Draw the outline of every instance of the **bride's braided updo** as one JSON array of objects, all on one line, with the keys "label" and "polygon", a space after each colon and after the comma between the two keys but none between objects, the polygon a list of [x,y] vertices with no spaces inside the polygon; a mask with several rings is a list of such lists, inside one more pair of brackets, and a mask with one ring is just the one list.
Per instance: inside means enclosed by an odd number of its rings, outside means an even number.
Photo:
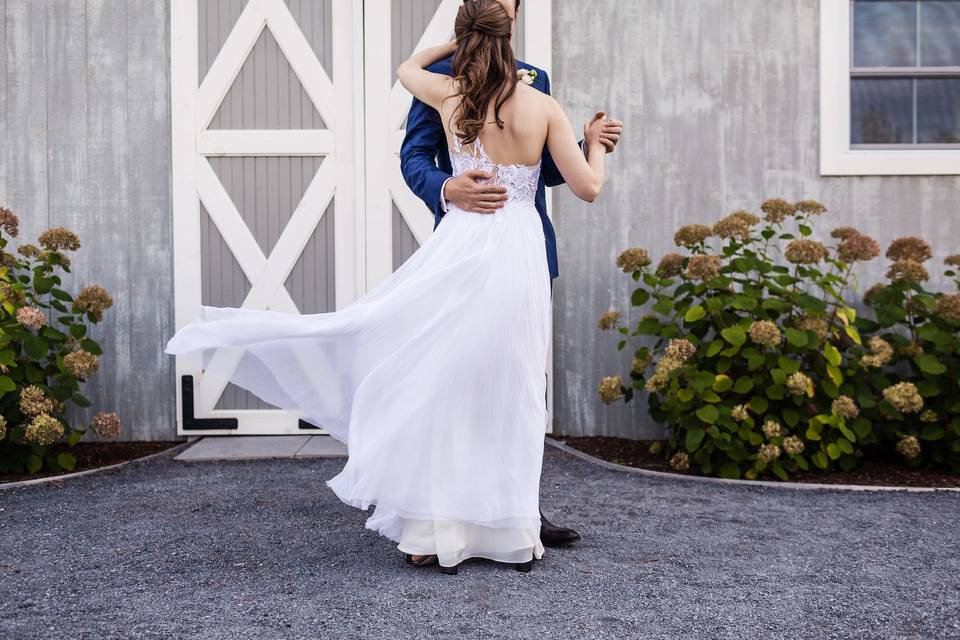
[{"label": "bride's braided updo", "polygon": [[452,63],[453,74],[458,84],[458,91],[461,101],[452,121],[464,145],[475,141],[484,124],[489,104],[494,100],[494,120],[499,128],[504,126],[499,114],[501,106],[511,97],[516,88],[516,62],[510,43],[513,21],[502,4],[496,0],[468,0],[459,8],[454,27],[457,44]]}]

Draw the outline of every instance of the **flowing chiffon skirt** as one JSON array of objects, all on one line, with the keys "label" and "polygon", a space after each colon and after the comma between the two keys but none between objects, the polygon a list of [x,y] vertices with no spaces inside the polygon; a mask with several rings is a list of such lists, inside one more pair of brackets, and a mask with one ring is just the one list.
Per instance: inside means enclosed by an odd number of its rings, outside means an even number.
[{"label": "flowing chiffon skirt", "polygon": [[402,552],[438,555],[441,565],[450,566],[474,555],[504,562],[522,562],[545,554],[540,539],[539,488],[546,423],[546,363],[550,326],[550,286],[541,222],[533,205],[510,202],[495,214],[476,214],[452,207],[432,235],[395,273],[350,305],[336,312],[299,315],[273,311],[199,306],[195,320],[177,331],[165,347],[166,353],[181,354],[203,369],[218,349],[234,350],[241,357],[229,381],[295,416],[323,428],[348,447],[348,459],[342,471],[326,483],[344,503],[364,510],[376,506],[365,526],[393,540]]}]

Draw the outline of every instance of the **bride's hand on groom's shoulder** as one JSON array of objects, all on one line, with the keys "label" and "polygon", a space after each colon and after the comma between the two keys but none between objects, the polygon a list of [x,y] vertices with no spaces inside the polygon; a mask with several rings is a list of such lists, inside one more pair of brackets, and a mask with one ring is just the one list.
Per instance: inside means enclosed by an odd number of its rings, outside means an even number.
[{"label": "bride's hand on groom's shoulder", "polygon": [[584,126],[584,139],[587,145],[598,144],[602,145],[608,153],[613,151],[618,143],[623,130],[623,122],[619,120],[607,117],[605,112],[599,110]]}]

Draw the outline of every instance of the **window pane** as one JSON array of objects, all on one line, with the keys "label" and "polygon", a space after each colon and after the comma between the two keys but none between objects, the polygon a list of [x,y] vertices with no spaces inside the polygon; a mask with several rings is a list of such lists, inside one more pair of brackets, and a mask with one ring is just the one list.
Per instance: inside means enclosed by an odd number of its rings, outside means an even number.
[{"label": "window pane", "polygon": [[851,82],[851,144],[889,144],[913,142],[913,80],[909,78],[854,78]]},{"label": "window pane", "polygon": [[960,143],[960,78],[917,79],[917,115],[918,143]]},{"label": "window pane", "polygon": [[944,1],[921,1],[921,66],[960,66],[960,1],[954,0]]},{"label": "window pane", "polygon": [[853,28],[853,63],[855,67],[913,67],[917,65],[916,1],[903,0],[859,0],[854,3]]}]

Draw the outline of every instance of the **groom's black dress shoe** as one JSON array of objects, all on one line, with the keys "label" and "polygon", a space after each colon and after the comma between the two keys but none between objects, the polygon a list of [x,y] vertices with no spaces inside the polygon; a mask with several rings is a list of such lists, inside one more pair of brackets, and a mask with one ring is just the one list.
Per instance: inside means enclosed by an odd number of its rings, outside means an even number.
[{"label": "groom's black dress shoe", "polygon": [[580,539],[580,535],[574,530],[569,528],[559,527],[553,524],[545,517],[541,510],[541,530],[540,535],[542,543],[547,546],[563,546],[571,544]]}]

